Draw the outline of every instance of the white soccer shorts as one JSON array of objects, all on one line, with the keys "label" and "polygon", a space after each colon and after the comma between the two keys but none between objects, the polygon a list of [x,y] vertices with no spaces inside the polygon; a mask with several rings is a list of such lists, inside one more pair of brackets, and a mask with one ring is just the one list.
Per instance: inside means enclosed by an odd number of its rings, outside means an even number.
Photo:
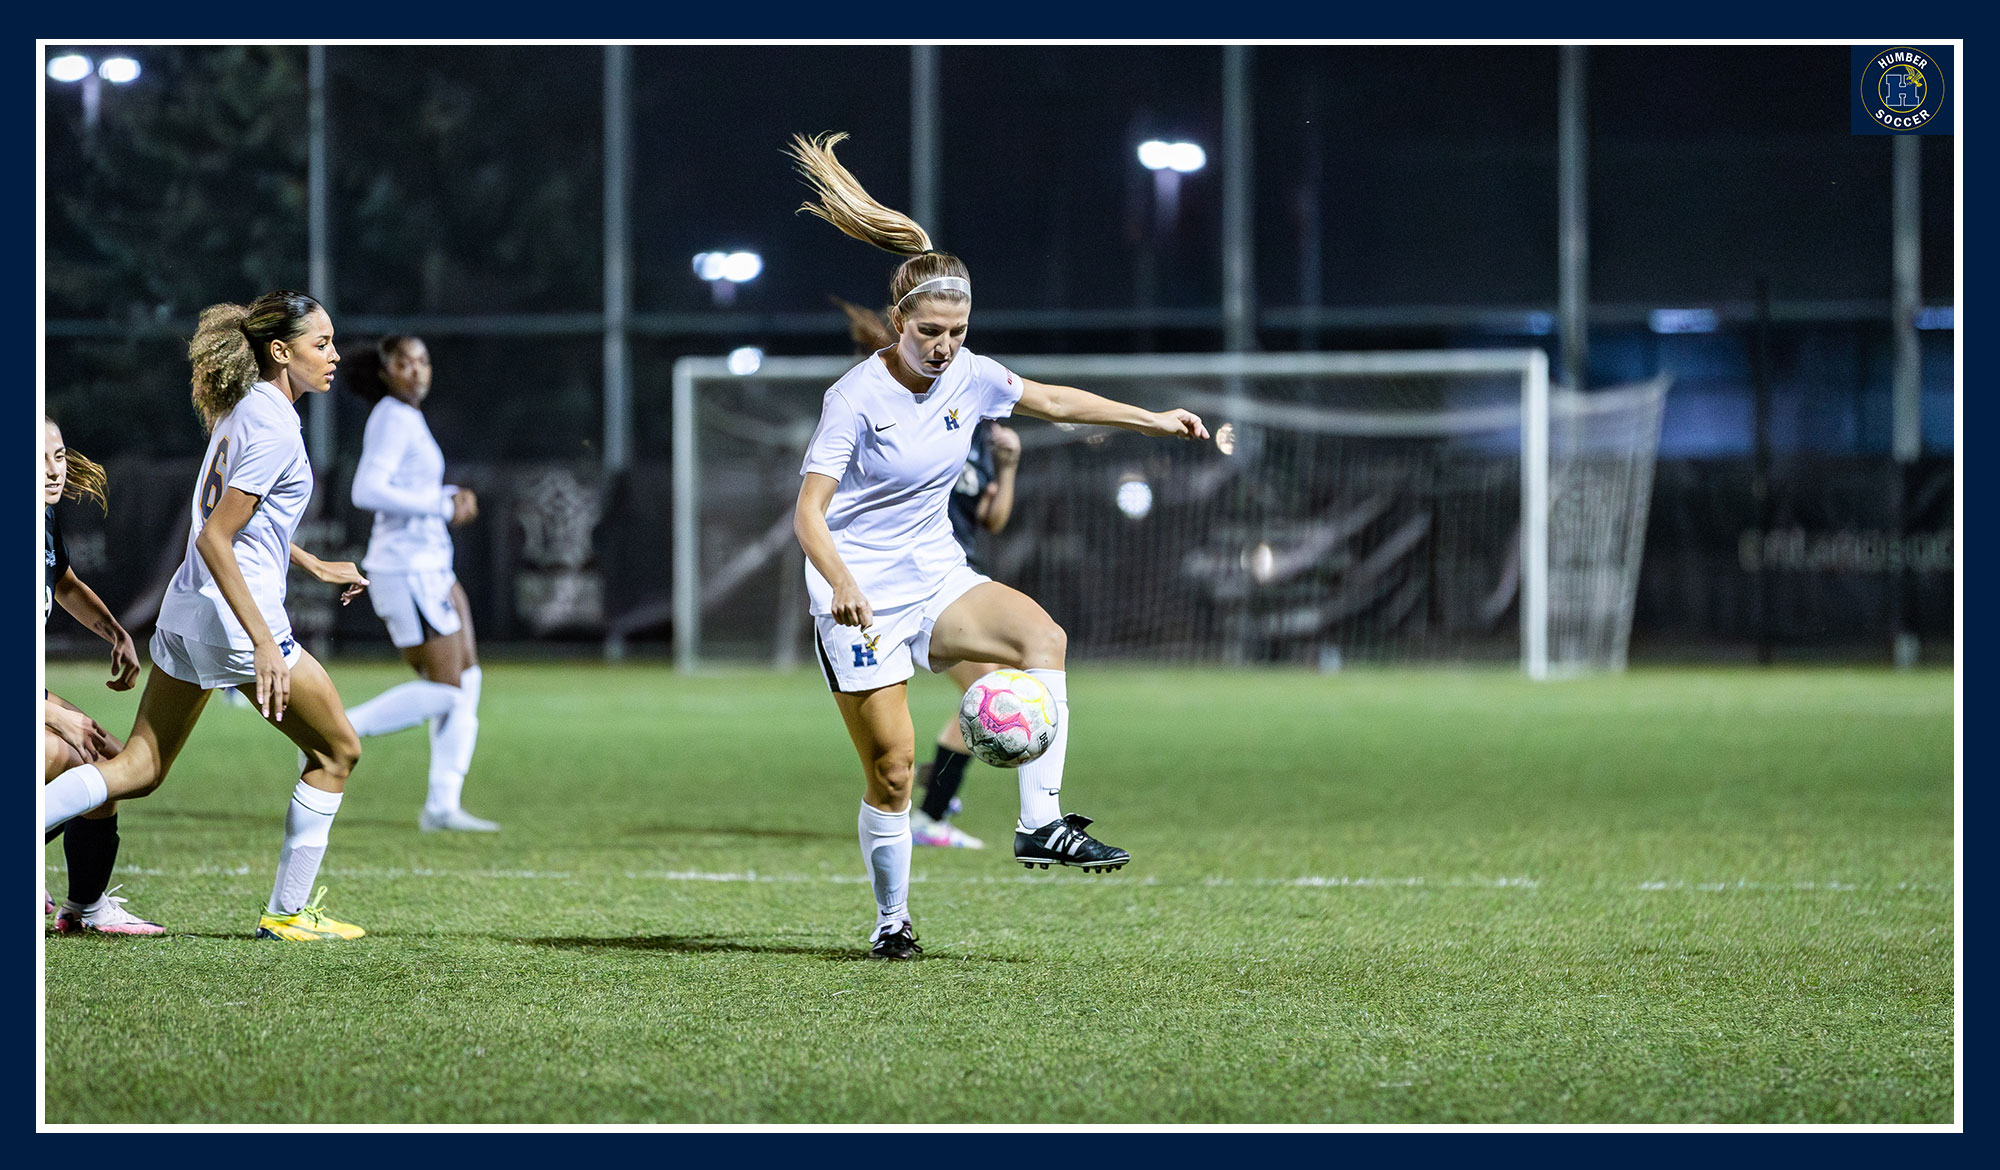
[{"label": "white soccer shorts", "polygon": [[[257,684],[253,650],[214,645],[189,640],[157,627],[148,646],[152,662],[170,676],[209,690]],[[277,642],[288,668],[295,666],[304,649],[288,634]]]},{"label": "white soccer shorts", "polygon": [[455,634],[461,627],[461,618],[451,597],[456,575],[450,569],[421,572],[382,572],[369,574],[370,583],[367,593],[377,614],[387,626],[392,643],[399,649],[415,647],[432,637]]},{"label": "white soccer shorts", "polygon": [[933,626],[949,606],[970,589],[991,579],[962,565],[952,571],[928,598],[892,609],[874,611],[873,623],[865,629],[837,625],[832,615],[814,615],[817,653],[831,692],[847,693],[867,691],[909,680],[919,665],[933,672],[948,670],[953,663],[930,663],[930,640]]}]

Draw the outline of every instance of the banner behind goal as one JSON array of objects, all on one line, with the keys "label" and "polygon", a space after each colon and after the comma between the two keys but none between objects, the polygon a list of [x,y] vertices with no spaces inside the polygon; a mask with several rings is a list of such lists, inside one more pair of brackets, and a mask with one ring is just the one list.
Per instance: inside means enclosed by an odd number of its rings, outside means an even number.
[{"label": "banner behind goal", "polygon": [[[1011,523],[981,548],[988,574],[1033,596],[1064,626],[1078,658],[1315,665],[1516,662],[1532,676],[1624,668],[1667,378],[1582,394],[1549,387],[1545,354],[1531,349],[1336,353],[1043,356],[998,359],[1017,374],[1159,409],[1180,405],[1199,413],[1219,441],[1191,443],[1014,416],[1024,448]],[[812,660],[801,554],[790,525],[801,463],[826,388],[854,365],[854,358],[771,358],[751,375],[732,375],[722,359],[685,358],[674,371],[674,640],[682,669],[708,661],[759,661],[787,666]]]}]

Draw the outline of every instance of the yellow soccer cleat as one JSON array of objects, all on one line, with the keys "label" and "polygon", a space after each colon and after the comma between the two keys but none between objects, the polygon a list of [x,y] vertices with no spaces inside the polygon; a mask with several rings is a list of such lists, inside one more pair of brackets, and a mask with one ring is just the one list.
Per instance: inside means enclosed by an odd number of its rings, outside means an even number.
[{"label": "yellow soccer cleat", "polygon": [[269,938],[290,941],[324,941],[357,939],[365,936],[365,930],[359,926],[334,919],[321,908],[327,887],[321,886],[304,907],[291,915],[278,915],[267,912],[261,916],[255,937],[259,939]]}]

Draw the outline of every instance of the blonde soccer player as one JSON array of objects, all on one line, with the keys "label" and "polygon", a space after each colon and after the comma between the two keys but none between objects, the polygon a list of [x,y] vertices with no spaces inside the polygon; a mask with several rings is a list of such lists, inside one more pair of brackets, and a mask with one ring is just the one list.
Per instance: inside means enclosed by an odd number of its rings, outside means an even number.
[{"label": "blonde soccer player", "polygon": [[819,199],[801,207],[856,239],[906,258],[891,276],[889,295],[896,345],[863,360],[829,389],[803,463],[793,525],[808,562],[805,570],[820,664],[862,765],[865,786],[856,827],[876,903],[870,957],[907,960],[919,953],[908,901],[911,836],[909,810],[915,739],[905,688],[917,665],[938,672],[961,660],[1022,668],[1045,684],[1058,707],[1059,733],[1044,755],[1018,769],[1020,810],[1013,855],[1024,864],[1060,864],[1097,872],[1124,866],[1130,855],[1085,833],[1090,818],[1061,812],[1060,796],[1070,723],[1066,693],[1066,634],[1033,598],[971,570],[946,513],[978,420],[1021,413],[1051,421],[1112,426],[1163,437],[1207,438],[1201,419],[1184,409],[1152,412],[1072,388],[1032,382],[965,348],[973,286],[962,260],[935,249],[921,225],[875,200],[833,155],[839,133],[793,140],[788,151]]},{"label": "blonde soccer player", "polygon": [[312,496],[314,482],[295,402],[330,388],[339,359],[329,316],[315,299],[301,292],[278,289],[247,305],[221,304],[204,309],[189,347],[194,405],[211,435],[194,490],[184,557],[168,587],[149,648],[152,664],[131,735],[115,757],[66,770],[44,788],[44,830],[113,800],[143,797],[161,786],[215,688],[235,687],[304,754],[304,762],[290,795],[273,890],[260,915],[254,937],[309,942],[360,938],[364,929],[335,918],[323,908],[325,888],[313,888],[347,782],[361,747],[326,670],[295,640],[285,606],[288,567],[297,565],[323,582],[343,585],[343,605],[368,585],[353,563],[323,561],[291,542]]},{"label": "blonde soccer player", "polygon": [[501,827],[462,808],[462,792],[476,744],[481,677],[467,596],[454,574],[451,528],[470,523],[479,512],[472,490],[444,483],[445,460],[421,410],[432,386],[432,360],[422,338],[393,334],[377,342],[372,371],[344,378],[350,389],[371,404],[360,458],[350,491],[353,505],[376,514],[362,567],[370,579],[369,599],[402,658],[419,675],[347,710],[356,733],[366,738],[427,723],[430,749],[426,799],[418,821],[419,831],[494,832]]},{"label": "blonde soccer player", "polygon": [[[1019,434],[992,419],[982,419],[973,429],[964,464],[952,486],[947,512],[954,536],[965,550],[968,565],[982,574],[981,536],[1003,531],[1011,519],[1021,453]],[[973,758],[964,742],[955,708],[935,735],[933,760],[916,765],[917,785],[923,793],[914,799],[909,818],[914,846],[983,850],[985,842],[950,821],[962,809],[958,794]],[[895,346],[898,338],[883,315],[836,297],[832,299],[849,320],[851,338],[860,348],[859,357],[869,358]],[[979,678],[997,668],[998,664],[960,661],[945,672],[961,695]]]}]

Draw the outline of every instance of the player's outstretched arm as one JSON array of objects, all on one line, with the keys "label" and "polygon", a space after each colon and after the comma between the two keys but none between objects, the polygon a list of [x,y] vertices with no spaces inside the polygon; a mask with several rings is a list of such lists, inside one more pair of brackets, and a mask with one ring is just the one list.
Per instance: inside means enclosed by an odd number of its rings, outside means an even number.
[{"label": "player's outstretched arm", "polygon": [[1154,412],[1087,392],[1074,387],[1042,384],[1023,378],[1023,395],[1015,408],[1018,412],[1049,421],[1112,426],[1156,436],[1206,440],[1210,435],[1199,417],[1183,409]]}]

